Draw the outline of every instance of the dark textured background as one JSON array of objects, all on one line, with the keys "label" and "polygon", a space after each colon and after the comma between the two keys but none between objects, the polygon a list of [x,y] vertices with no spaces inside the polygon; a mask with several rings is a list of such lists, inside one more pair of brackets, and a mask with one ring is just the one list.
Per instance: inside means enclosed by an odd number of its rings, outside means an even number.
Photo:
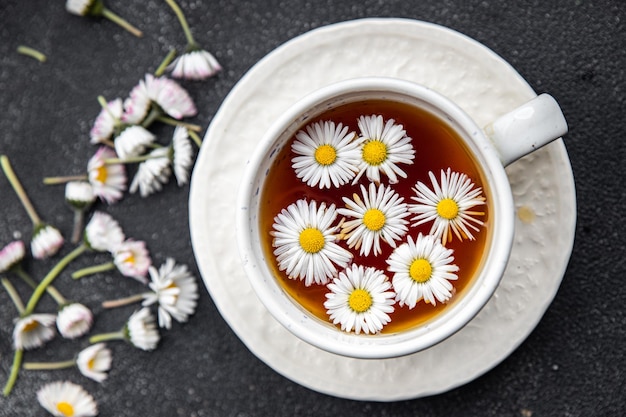
[{"label": "dark textured background", "polygon": [[[280,44],[311,29],[341,21],[374,16],[408,17],[446,25],[483,43],[512,64],[536,91],[548,91],[559,99],[571,129],[565,139],[577,185],[578,215],[574,253],[558,294],[534,332],[510,357],[476,381],[441,395],[396,403],[356,402],[318,394],[281,377],[249,352],[224,322],[202,286],[197,312],[186,325],[174,324],[155,352],[145,353],[123,343],[110,343],[115,360],[108,380],[100,385],[81,376],[76,370],[41,372],[23,371],[10,398],[0,398],[0,416],[45,415],[34,395],[45,382],[67,378],[84,386],[98,400],[101,416],[316,416],[333,415],[366,416],[622,416],[626,414],[624,345],[626,341],[625,290],[626,269],[624,228],[626,129],[624,97],[626,56],[626,2],[578,0],[496,1],[427,0],[415,1],[296,1],[180,0],[197,40],[214,53],[226,70],[217,77],[203,82],[185,82],[200,112],[193,121],[206,127],[228,92],[252,65]],[[153,71],[170,47],[184,47],[184,35],[166,2],[109,0],[106,4],[142,29],[146,35],[139,40],[107,21],[69,16],[62,0],[0,0],[0,153],[8,155],[42,217],[69,235],[72,215],[63,200],[63,187],[43,186],[42,177],[83,172],[95,148],[88,143],[88,132],[99,109],[96,96],[124,97],[145,73]],[[133,194],[112,207],[99,206],[119,220],[127,235],[146,241],[157,266],[168,256],[188,265],[199,279],[189,239],[187,208],[188,186],[180,189],[172,181],[162,193],[144,200]],[[118,330],[134,307],[102,312],[100,301],[142,291],[142,285],[111,273],[73,283],[66,273],[55,282],[61,292],[92,307],[97,315],[94,332]],[[31,224],[5,179],[0,176],[0,247],[20,235],[28,240]],[[11,335],[14,310],[5,292],[0,290],[0,385],[5,383],[12,357]],[[26,353],[27,361],[69,359],[86,341],[70,342],[57,338],[44,349]],[[49,60],[43,64],[14,52],[21,43],[45,52]],[[40,280],[52,262],[26,262],[29,272]],[[86,254],[71,267],[76,268],[107,259]],[[40,312],[55,308],[49,298],[43,299]],[[171,131],[163,127],[161,137],[167,142]],[[26,288],[17,286],[26,298]]]}]

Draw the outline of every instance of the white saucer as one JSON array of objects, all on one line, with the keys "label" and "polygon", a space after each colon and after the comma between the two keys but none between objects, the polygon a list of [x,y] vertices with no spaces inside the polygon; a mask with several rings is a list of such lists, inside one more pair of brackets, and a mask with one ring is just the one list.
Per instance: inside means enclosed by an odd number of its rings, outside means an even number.
[{"label": "white saucer", "polygon": [[452,337],[432,348],[406,357],[383,360],[357,360],[331,354],[300,341],[273,319],[253,293],[240,262],[234,235],[236,197],[244,166],[257,141],[273,121],[291,104],[313,90],[342,79],[364,76],[388,76],[415,81],[434,89],[454,100],[482,126],[533,97],[535,93],[514,69],[486,47],[456,32],[436,25],[406,19],[366,19],[332,25],[306,33],[279,47],[254,66],[231,91],[213,120],[207,133],[193,173],[190,196],[190,224],[193,247],[203,280],[221,314],[238,336],[255,355],[278,372],[297,383],[323,393],[350,399],[389,401],[414,398],[443,392],[473,380],[502,361],[526,338],[540,320],[559,287],[572,249],[576,216],[574,183],[569,161],[563,142],[559,140],[510,166],[507,170],[511,182],[518,214],[514,247],[507,271],[494,297],[471,323]]}]

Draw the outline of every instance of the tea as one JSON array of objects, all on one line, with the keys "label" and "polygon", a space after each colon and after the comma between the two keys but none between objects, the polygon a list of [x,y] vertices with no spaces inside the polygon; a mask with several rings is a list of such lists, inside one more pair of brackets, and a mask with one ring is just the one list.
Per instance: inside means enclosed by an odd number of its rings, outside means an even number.
[{"label": "tea", "polygon": [[[445,248],[453,251],[454,263],[458,268],[457,279],[449,282],[453,285],[449,299],[434,305],[420,300],[413,308],[395,303],[393,312],[389,314],[390,321],[382,328],[382,333],[393,333],[422,324],[443,311],[456,300],[471,281],[482,261],[488,236],[489,218],[488,190],[485,185],[481,171],[456,131],[437,116],[423,109],[404,103],[382,100],[367,100],[340,105],[306,121],[301,128],[328,121],[348,127],[349,131],[358,133],[360,128],[357,122],[361,116],[380,115],[386,121],[393,119],[396,125],[401,125],[410,139],[414,152],[413,163],[400,166],[406,174],[406,178],[398,177],[397,183],[389,184],[389,178],[383,174],[380,182],[403,198],[403,202],[409,205],[415,203],[417,182],[432,188],[432,175],[439,181],[440,173],[450,171],[466,175],[476,189],[481,189],[488,202],[472,212],[482,223],[479,230],[472,233],[473,241],[461,230],[461,239],[451,233],[452,240],[445,242]],[[286,272],[280,268],[274,252],[273,231],[276,216],[284,209],[299,200],[315,201],[328,207],[334,204],[338,209],[346,206],[346,198],[351,200],[357,196],[362,196],[362,185],[367,190],[371,181],[363,174],[356,183],[348,182],[338,187],[322,188],[308,185],[298,177],[292,166],[294,158],[298,156],[291,147],[296,138],[295,134],[277,155],[267,176],[260,200],[260,232],[264,240],[263,249],[275,276],[285,291],[304,308],[323,321],[330,322],[325,304],[329,290],[326,285],[305,285],[305,280],[289,278]],[[389,272],[388,259],[396,248],[384,241],[380,244],[380,253],[363,253],[356,247],[350,248],[346,238],[334,242],[353,254],[351,263],[382,270],[391,281],[393,273]],[[414,242],[419,234],[428,235],[431,230],[432,222],[414,225],[415,212],[406,217],[408,231],[394,245],[399,248],[410,236]]]}]

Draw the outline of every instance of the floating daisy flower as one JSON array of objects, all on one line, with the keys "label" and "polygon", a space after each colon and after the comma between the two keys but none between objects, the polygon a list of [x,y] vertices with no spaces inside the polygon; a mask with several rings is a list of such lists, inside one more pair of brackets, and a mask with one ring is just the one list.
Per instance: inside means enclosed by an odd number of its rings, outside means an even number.
[{"label": "floating daisy flower", "polygon": [[154,267],[150,267],[149,271],[151,279],[149,286],[153,292],[144,295],[145,300],[141,305],[146,306],[156,303],[158,304],[158,318],[159,326],[170,329],[172,317],[179,322],[186,322],[189,316],[194,313],[196,306],[196,301],[198,297],[196,280],[189,272],[186,265],[176,265],[172,258],[168,258],[164,264],[158,270]]},{"label": "floating daisy flower", "polygon": [[106,163],[107,160],[117,158],[117,154],[112,149],[105,147],[100,147],[88,162],[88,179],[93,187],[94,194],[102,200],[110,204],[114,203],[121,199],[126,188],[126,174],[124,165],[120,163]]},{"label": "floating daisy flower", "polygon": [[337,226],[333,226],[337,214],[334,204],[327,208],[325,203],[321,203],[318,208],[316,200],[308,203],[305,199],[301,199],[281,211],[275,218],[272,232],[274,251],[281,271],[285,271],[290,278],[304,280],[306,286],[313,284],[326,284],[337,272],[336,266],[345,267],[352,258],[352,254],[335,243]]},{"label": "floating daisy flower", "polygon": [[118,158],[124,161],[130,158],[141,155],[145,151],[147,146],[151,145],[155,141],[156,136],[141,126],[137,125],[133,125],[125,128],[114,140],[115,148]]},{"label": "floating daisy flower", "polygon": [[137,348],[147,351],[153,350],[157,347],[160,337],[154,318],[148,307],[144,307],[137,311],[130,316],[122,330],[116,332],[97,335],[90,338],[90,343],[96,343],[109,340],[123,340],[127,341]]},{"label": "floating daisy flower", "polygon": [[361,147],[361,159],[358,173],[353,181],[354,185],[364,173],[369,180],[377,183],[381,181],[380,174],[381,172],[387,176],[391,185],[398,182],[398,176],[406,179],[407,175],[397,164],[402,163],[412,165],[415,153],[412,143],[412,139],[408,137],[402,125],[395,124],[394,120],[390,119],[385,123],[381,115],[359,116],[358,123],[360,131],[358,142]]},{"label": "floating daisy flower", "polygon": [[110,349],[108,349],[104,343],[97,343],[86,348],[79,352],[76,361],[76,365],[81,373],[85,376],[95,381],[100,382],[104,381],[108,377],[107,372],[110,370],[112,361],[112,355]]},{"label": "floating daisy flower", "polygon": [[74,302],[61,306],[56,318],[56,323],[60,334],[65,338],[70,339],[74,339],[84,335],[90,330],[93,323],[93,315],[90,309],[79,303]]},{"label": "floating daisy flower", "polygon": [[124,19],[107,8],[104,4],[103,0],[66,0],[66,10],[75,15],[82,16],[103,17],[115,23],[135,36],[139,37],[143,36],[143,33]]},{"label": "floating daisy flower", "polygon": [[119,126],[123,113],[123,104],[122,100],[118,98],[118,99],[103,103],[102,109],[96,118],[93,126],[90,131],[90,141],[92,144],[105,143],[113,136],[115,129]]},{"label": "floating daisy flower", "polygon": [[125,276],[137,279],[141,282],[146,283],[146,276],[151,265],[151,258],[144,242],[131,240],[129,239],[124,242],[115,249],[113,262],[116,268]]},{"label": "floating daisy flower", "polygon": [[363,185],[360,186],[362,198],[355,193],[352,201],[346,197],[342,198],[347,208],[339,208],[337,213],[355,219],[346,221],[341,225],[341,234],[346,239],[350,248],[360,249],[360,254],[368,256],[371,250],[375,257],[382,252],[380,241],[384,241],[392,247],[396,247],[395,241],[401,239],[408,231],[408,221],[403,218],[409,216],[407,205],[399,195],[389,187],[382,184],[377,188],[374,183],[370,183],[368,191]]},{"label": "floating daisy flower", "polygon": [[8,271],[16,267],[20,264],[23,259],[25,255],[25,245],[21,240],[17,240],[10,243],[0,250],[0,273]]},{"label": "floating daisy flower", "polygon": [[85,240],[88,247],[95,251],[106,252],[114,252],[119,245],[124,241],[125,236],[118,222],[105,212],[95,211],[85,229]]},{"label": "floating daisy flower", "polygon": [[202,49],[195,40],[192,35],[185,17],[182,11],[174,0],[166,0],[176,15],[181,25],[187,40],[187,46],[184,53],[168,66],[167,69],[172,71],[172,76],[176,78],[183,78],[187,79],[200,80],[208,78],[218,73],[222,68],[213,55],[207,51]]},{"label": "floating daisy flower", "polygon": [[169,151],[169,147],[163,147],[152,150],[147,156],[146,160],[140,164],[134,177],[130,187],[130,192],[134,193],[139,190],[141,197],[146,197],[158,191],[162,190],[164,184],[168,183],[171,173]]},{"label": "floating daisy flower", "polygon": [[296,138],[292,145],[292,151],[298,155],[292,159],[292,164],[297,176],[310,187],[318,186],[322,189],[331,187],[331,182],[334,187],[338,187],[351,181],[356,174],[360,160],[359,144],[352,140],[357,134],[348,131],[348,127],[329,121],[313,123],[297,133]]},{"label": "floating daisy flower", "polygon": [[56,316],[51,314],[30,314],[16,321],[13,333],[14,348],[17,350],[27,350],[39,347],[55,337],[54,325],[56,321]]},{"label": "floating daisy flower", "polygon": [[326,294],[326,300],[324,305],[333,324],[340,324],[343,331],[350,332],[372,334],[378,333],[391,319],[389,314],[394,311],[395,298],[396,294],[392,291],[391,284],[383,272],[374,268],[353,264],[344,271],[327,286],[330,292]]},{"label": "floating daisy flower", "polygon": [[59,230],[52,226],[45,224],[37,226],[36,228],[31,241],[31,250],[32,254],[35,259],[44,259],[55,255],[63,245],[64,239]]},{"label": "floating daisy flower", "polygon": [[454,261],[453,250],[445,248],[436,237],[429,235],[422,235],[420,232],[415,243],[409,235],[408,242],[397,247],[387,261],[389,271],[394,273],[392,281],[393,287],[397,295],[396,299],[401,306],[407,305],[411,310],[421,299],[435,306],[437,301],[444,303],[451,297],[453,287],[450,282],[457,279],[456,272],[460,269],[452,263]]},{"label": "floating daisy flower", "polygon": [[178,126],[175,130],[173,136],[171,148],[172,150],[172,164],[175,177],[179,186],[181,186],[187,183],[189,179],[189,172],[193,162],[192,154],[193,150],[189,138],[188,131],[185,127]]},{"label": "floating daisy flower", "polygon": [[97,405],[92,396],[85,391],[81,386],[68,381],[57,381],[44,385],[37,393],[37,397],[40,405],[53,415],[60,417],[89,417],[98,415]]},{"label": "floating daisy flower", "polygon": [[460,241],[464,239],[475,240],[472,232],[477,232],[484,223],[473,216],[483,216],[485,212],[469,210],[474,207],[485,204],[485,199],[482,195],[482,189],[475,186],[466,174],[452,172],[450,168],[446,171],[441,170],[441,181],[439,185],[433,172],[428,172],[432,183],[432,190],[422,182],[418,182],[414,189],[416,196],[410,198],[417,203],[409,205],[409,211],[418,215],[411,219],[415,226],[434,221],[429,234],[439,237],[443,244],[452,240],[452,231]]}]

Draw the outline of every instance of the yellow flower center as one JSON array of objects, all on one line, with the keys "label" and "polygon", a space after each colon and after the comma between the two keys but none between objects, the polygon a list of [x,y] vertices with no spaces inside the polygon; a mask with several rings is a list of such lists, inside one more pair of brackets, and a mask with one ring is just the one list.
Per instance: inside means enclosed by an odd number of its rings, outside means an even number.
[{"label": "yellow flower center", "polygon": [[320,165],[324,166],[328,166],[334,163],[337,157],[336,149],[331,145],[326,144],[318,147],[315,151],[315,159]]},{"label": "yellow flower center", "polygon": [[438,202],[436,209],[439,216],[445,219],[450,220],[456,218],[459,212],[459,207],[457,203],[453,199],[449,198],[445,198]]},{"label": "yellow flower center", "polygon": [[106,182],[108,175],[107,167],[103,163],[103,165],[97,168],[96,169],[96,174],[95,179],[97,182],[104,183]]},{"label": "yellow flower center", "polygon": [[93,370],[95,363],[95,358],[96,357],[92,358],[88,361],[87,365],[88,369]]},{"label": "yellow flower center", "polygon": [[323,233],[319,229],[310,227],[305,229],[300,233],[299,240],[300,245],[305,252],[309,253],[314,254],[322,250],[325,244],[325,239]]},{"label": "yellow flower center", "polygon": [[363,146],[362,155],[364,161],[370,165],[375,166],[382,164],[387,158],[387,149],[386,145],[382,142],[378,140],[370,140]]},{"label": "yellow flower center", "polygon": [[24,326],[23,331],[24,332],[28,332],[32,331],[36,329],[40,326],[39,322],[33,320]]},{"label": "yellow flower center", "polygon": [[133,266],[136,262],[136,259],[133,253],[131,253],[122,261],[127,264],[132,264]]},{"label": "yellow flower center", "polygon": [[367,311],[371,307],[373,302],[372,297],[369,292],[363,289],[355,289],[350,295],[348,301],[349,307],[353,310],[358,313],[362,313]]},{"label": "yellow flower center", "polygon": [[428,260],[421,258],[420,259],[416,259],[411,263],[409,273],[411,278],[415,281],[419,283],[423,283],[428,281],[431,277],[432,273],[432,266]]},{"label": "yellow flower center", "polygon": [[74,416],[74,409],[72,405],[66,402],[58,402],[56,406],[58,411],[64,416]]},{"label": "yellow flower center", "polygon": [[366,211],[363,218],[363,224],[370,230],[374,231],[378,231],[384,227],[386,220],[384,213],[380,210],[375,208],[371,208]]}]

